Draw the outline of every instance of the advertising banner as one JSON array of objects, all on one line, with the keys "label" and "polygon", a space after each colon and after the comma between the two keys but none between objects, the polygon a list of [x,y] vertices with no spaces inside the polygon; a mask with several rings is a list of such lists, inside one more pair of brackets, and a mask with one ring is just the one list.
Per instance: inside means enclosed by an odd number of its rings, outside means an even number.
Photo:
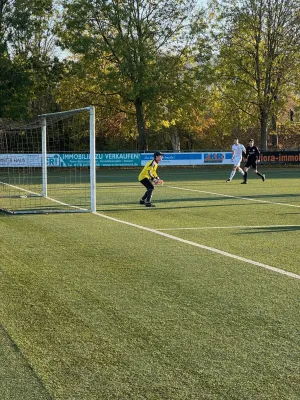
[{"label": "advertising banner", "polygon": [[232,164],[232,153],[224,152],[207,152],[209,153],[204,153],[204,164],[207,165],[213,165],[228,164]]},{"label": "advertising banner", "polygon": [[[97,153],[96,156],[96,167],[113,167],[140,166],[140,153]],[[59,154],[59,166],[71,167],[76,166],[87,167],[90,163],[90,154],[81,154],[71,153],[69,154]],[[53,155],[54,158],[58,155]],[[49,160],[48,163],[49,166]]]},{"label": "advertising banner", "polygon": [[275,151],[277,152],[261,152],[261,156],[260,157],[261,163],[268,164],[300,164],[300,151],[285,151],[279,152]]},{"label": "advertising banner", "polygon": [[[99,167],[110,166],[115,167],[137,166],[141,166],[140,153],[98,153],[96,156],[96,166]],[[90,155],[83,153],[65,153],[61,154],[47,154],[47,165],[50,167],[88,167],[90,164]],[[42,163],[42,158],[41,154],[0,154],[0,167],[41,167]]]},{"label": "advertising banner", "polygon": [[100,153],[96,155],[96,166],[125,166],[123,167],[130,166],[140,166],[141,164],[141,157],[140,153]]},{"label": "advertising banner", "polygon": [[[163,159],[160,164],[162,166],[187,166],[210,165],[225,165],[232,164],[232,152],[195,152],[169,153],[165,153]],[[120,153],[96,153],[96,167],[126,167],[143,166],[149,161],[153,159],[153,153],[133,153],[124,152]],[[64,153],[62,154],[47,154],[47,165],[50,167],[88,167],[90,164],[90,158],[89,154],[83,153]],[[41,154],[0,154],[0,167],[41,167],[42,163],[42,158]],[[280,152],[261,152],[261,164],[292,164],[300,165],[300,151],[284,151]]]},{"label": "advertising banner", "polygon": [[[203,154],[201,153],[165,153],[161,162],[160,161],[160,165],[164,166],[185,165],[198,165],[202,163],[203,158]],[[141,165],[143,166],[149,161],[153,159],[153,153],[142,153],[141,156]]]},{"label": "advertising banner", "polygon": [[41,154],[0,154],[0,168],[3,167],[41,167]]},{"label": "advertising banner", "polygon": [[[219,152],[187,152],[185,153],[165,153],[161,162],[160,163],[161,166],[177,166],[181,165],[186,166],[209,165],[224,164],[232,164],[231,158],[233,153]],[[143,166],[149,161],[153,159],[153,153],[141,153],[141,165]]]}]

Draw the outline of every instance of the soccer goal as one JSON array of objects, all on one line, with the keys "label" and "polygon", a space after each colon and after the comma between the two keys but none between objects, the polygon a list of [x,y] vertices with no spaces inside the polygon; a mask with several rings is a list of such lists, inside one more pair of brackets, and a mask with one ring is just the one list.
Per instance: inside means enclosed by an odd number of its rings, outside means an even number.
[{"label": "soccer goal", "polygon": [[96,206],[95,111],[93,106],[67,111],[40,115],[37,120],[29,124],[15,125],[2,123],[0,127],[0,210],[13,214],[72,212],[96,212]]}]

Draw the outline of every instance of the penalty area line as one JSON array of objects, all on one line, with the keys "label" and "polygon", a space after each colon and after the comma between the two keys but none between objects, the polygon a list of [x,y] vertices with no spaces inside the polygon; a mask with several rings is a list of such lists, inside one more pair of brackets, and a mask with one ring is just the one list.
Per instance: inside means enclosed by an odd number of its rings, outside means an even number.
[{"label": "penalty area line", "polygon": [[119,223],[146,231],[183,243],[215,253],[243,262],[262,268],[269,270],[276,273],[300,280],[300,275],[274,267],[242,257],[223,251],[213,247],[207,246],[171,235],[167,233],[154,229],[122,220],[99,213],[95,211],[94,215]]}]

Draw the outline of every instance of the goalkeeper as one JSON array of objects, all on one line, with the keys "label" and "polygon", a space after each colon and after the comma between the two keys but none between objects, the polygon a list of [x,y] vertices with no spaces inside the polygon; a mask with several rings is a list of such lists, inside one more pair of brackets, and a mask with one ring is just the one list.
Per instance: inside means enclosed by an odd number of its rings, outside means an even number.
[{"label": "goalkeeper", "polygon": [[156,184],[163,184],[163,181],[158,177],[157,172],[158,163],[162,160],[164,154],[158,151],[154,153],[154,158],[145,165],[143,169],[139,175],[138,180],[145,186],[147,190],[143,196],[140,200],[140,204],[149,207],[155,207],[155,205],[151,203],[152,195],[154,188],[153,181],[155,185]]}]

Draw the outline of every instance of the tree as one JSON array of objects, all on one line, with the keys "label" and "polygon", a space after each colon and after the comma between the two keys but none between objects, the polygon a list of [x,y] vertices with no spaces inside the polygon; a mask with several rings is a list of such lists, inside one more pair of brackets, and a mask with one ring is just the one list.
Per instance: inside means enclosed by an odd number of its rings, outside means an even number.
[{"label": "tree", "polygon": [[216,38],[220,47],[218,70],[219,87],[225,100],[252,119],[257,119],[260,125],[261,145],[262,150],[267,150],[268,127],[272,119],[274,125],[274,118],[283,102],[284,97],[291,91],[296,82],[296,77],[299,70],[300,40],[300,14],[299,1],[285,0],[232,0],[212,3],[218,19]]},{"label": "tree", "polygon": [[[100,65],[96,60],[92,61],[85,58],[77,58],[75,62],[71,59],[65,61],[65,70],[64,75],[56,89],[55,96],[57,103],[61,109],[69,109],[85,107],[88,104],[96,107],[96,124],[97,148],[104,150],[116,150],[121,148],[136,149],[136,143],[135,114],[133,105],[124,104],[122,100],[118,94],[112,93],[109,96],[106,91],[105,73],[111,66],[109,62],[104,62]],[[98,73],[101,69],[101,74]]]},{"label": "tree", "polygon": [[61,73],[61,66],[59,60],[54,57],[54,38],[51,32],[54,12],[52,0],[1,0],[0,5],[0,86],[1,90],[0,109],[0,116],[22,119],[31,117],[36,114],[48,110],[54,102],[51,93]]},{"label": "tree", "polygon": [[16,111],[22,116],[24,112],[24,104],[28,99],[26,95],[29,83],[28,78],[21,63],[13,61],[9,53],[11,42],[11,19],[14,8],[12,0],[2,0],[0,4],[0,94],[1,92],[0,101],[0,118],[7,118],[11,116],[15,116]]},{"label": "tree", "polygon": [[163,60],[165,70],[171,78],[166,83],[165,87],[161,87],[160,97],[157,102],[153,102],[147,106],[146,113],[149,123],[149,128],[155,132],[163,134],[167,148],[171,145],[173,150],[181,151],[181,146],[186,142],[189,149],[193,147],[192,143],[204,133],[205,129],[213,123],[211,119],[205,119],[205,111],[207,111],[208,99],[209,94],[207,89],[208,79],[207,75],[202,76],[200,80],[199,71],[203,72],[201,66],[192,57],[182,56],[180,59],[174,60],[169,57]]},{"label": "tree", "polygon": [[105,77],[101,68],[98,73],[102,83],[104,77],[106,84],[105,89],[107,94],[117,94],[122,100],[124,104],[132,104],[135,110],[139,140],[139,148],[144,151],[147,147],[147,141],[145,123],[145,103],[155,101],[167,77],[161,62],[163,55],[171,55],[175,58],[180,57],[186,46],[187,29],[195,2],[194,0],[79,0],[65,0],[61,26],[58,30],[62,46],[75,54],[82,54],[85,58],[102,63],[106,60],[110,62],[110,69],[105,71]]}]

